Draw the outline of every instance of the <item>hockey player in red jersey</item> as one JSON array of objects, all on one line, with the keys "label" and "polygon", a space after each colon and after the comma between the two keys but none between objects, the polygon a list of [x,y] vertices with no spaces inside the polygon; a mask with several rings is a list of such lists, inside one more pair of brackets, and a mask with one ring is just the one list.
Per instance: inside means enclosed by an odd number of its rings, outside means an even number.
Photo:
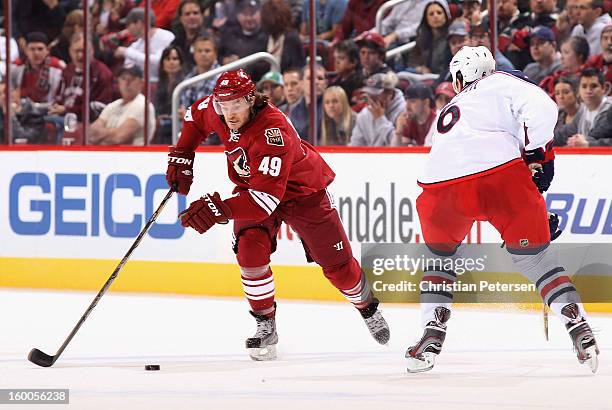
[{"label": "hockey player in red jersey", "polygon": [[[525,276],[535,284],[543,300],[566,326],[580,363],[586,363],[596,372],[598,350],[593,333],[586,320],[580,297],[568,275],[547,246],[558,235],[558,220],[550,219],[541,193],[548,189],[554,174],[552,143],[553,131],[557,116],[557,107],[542,89],[515,73],[495,72],[495,60],[485,47],[464,47],[451,59],[450,68],[456,95],[439,114],[431,152],[424,170],[418,181],[423,190],[416,203],[424,239],[432,257],[457,258],[461,256],[461,243],[475,221],[488,221],[499,231],[515,264]],[[450,292],[437,291],[427,284],[452,284],[458,279],[455,273],[435,265],[424,268],[421,298],[421,312],[424,331],[422,338],[406,352],[408,372],[430,371],[442,347],[446,333],[453,296]]]},{"label": "hockey player in red jersey", "polygon": [[219,78],[212,94],[194,103],[185,114],[181,135],[176,146],[171,148],[168,157],[167,182],[181,194],[188,194],[193,178],[193,163],[197,147],[211,133],[216,133],[224,143],[229,177],[236,186],[233,197],[222,200],[218,193],[208,194],[193,202],[179,216],[184,227],[190,227],[202,234],[216,224],[233,220],[234,249],[241,272],[243,288],[257,323],[257,334],[245,341],[252,360],[270,360],[276,357],[275,347],[278,341],[275,319],[276,310],[274,278],[270,266],[270,254],[275,251],[277,233],[283,220],[297,232],[309,258],[321,266],[326,277],[359,311],[374,339],[381,344],[387,344],[390,335],[388,326],[378,309],[378,300],[374,297],[370,286],[352,252],[338,213],[326,189],[335,177],[334,172],[310,144],[300,138],[288,118],[268,101],[267,97],[255,91],[255,85],[244,70],[224,72]]}]

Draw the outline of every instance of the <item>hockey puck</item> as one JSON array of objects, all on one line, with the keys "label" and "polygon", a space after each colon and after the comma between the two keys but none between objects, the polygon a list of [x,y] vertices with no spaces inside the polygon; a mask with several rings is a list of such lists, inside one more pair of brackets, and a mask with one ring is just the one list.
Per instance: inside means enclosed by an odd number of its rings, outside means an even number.
[{"label": "hockey puck", "polygon": [[154,364],[148,364],[150,365],[145,365],[145,370],[152,371],[160,370],[160,365]]}]

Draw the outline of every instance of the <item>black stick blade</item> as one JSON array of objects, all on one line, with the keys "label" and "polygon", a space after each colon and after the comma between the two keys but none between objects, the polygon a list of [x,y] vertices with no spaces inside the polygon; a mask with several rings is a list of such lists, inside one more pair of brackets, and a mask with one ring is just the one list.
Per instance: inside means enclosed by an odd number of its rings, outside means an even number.
[{"label": "black stick blade", "polygon": [[50,356],[43,352],[38,349],[34,348],[30,352],[28,356],[28,360],[37,365],[43,367],[49,367],[53,365],[55,361],[54,356]]}]

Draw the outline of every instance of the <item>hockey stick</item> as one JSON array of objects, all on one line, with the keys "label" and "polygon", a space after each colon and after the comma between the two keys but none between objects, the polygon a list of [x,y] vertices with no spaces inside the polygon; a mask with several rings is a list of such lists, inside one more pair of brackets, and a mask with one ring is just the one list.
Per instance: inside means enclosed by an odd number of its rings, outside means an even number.
[{"label": "hockey stick", "polygon": [[544,332],[546,340],[547,341],[549,341],[549,332],[548,319],[549,317],[547,308],[546,304],[543,304],[543,316]]},{"label": "hockey stick", "polygon": [[96,296],[69,335],[54,356],[49,355],[36,348],[32,349],[28,356],[28,360],[37,365],[44,367],[51,367],[57,360],[98,303],[101,298],[107,291],[133,252],[137,247],[168,201],[174,193],[174,189],[170,189],[156,210],[147,222],[130,248]]}]

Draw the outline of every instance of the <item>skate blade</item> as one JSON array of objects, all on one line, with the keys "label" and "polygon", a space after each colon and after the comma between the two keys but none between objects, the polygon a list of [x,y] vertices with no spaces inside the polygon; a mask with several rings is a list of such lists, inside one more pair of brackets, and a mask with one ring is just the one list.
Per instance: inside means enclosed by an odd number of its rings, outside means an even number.
[{"label": "skate blade", "polygon": [[407,362],[407,373],[418,373],[425,372],[430,370],[434,367],[435,363],[436,354],[430,352],[426,352],[421,355],[423,359],[418,359],[411,356],[406,356]]},{"label": "skate blade", "polygon": [[264,361],[275,360],[277,357],[276,349],[276,345],[270,345],[260,348],[248,348],[247,350],[252,360],[257,361]]},{"label": "skate blade", "polygon": [[592,373],[596,373],[598,368],[598,360],[597,347],[595,346],[591,346],[585,350],[586,353],[588,358],[584,361],[589,367],[592,372]]}]

